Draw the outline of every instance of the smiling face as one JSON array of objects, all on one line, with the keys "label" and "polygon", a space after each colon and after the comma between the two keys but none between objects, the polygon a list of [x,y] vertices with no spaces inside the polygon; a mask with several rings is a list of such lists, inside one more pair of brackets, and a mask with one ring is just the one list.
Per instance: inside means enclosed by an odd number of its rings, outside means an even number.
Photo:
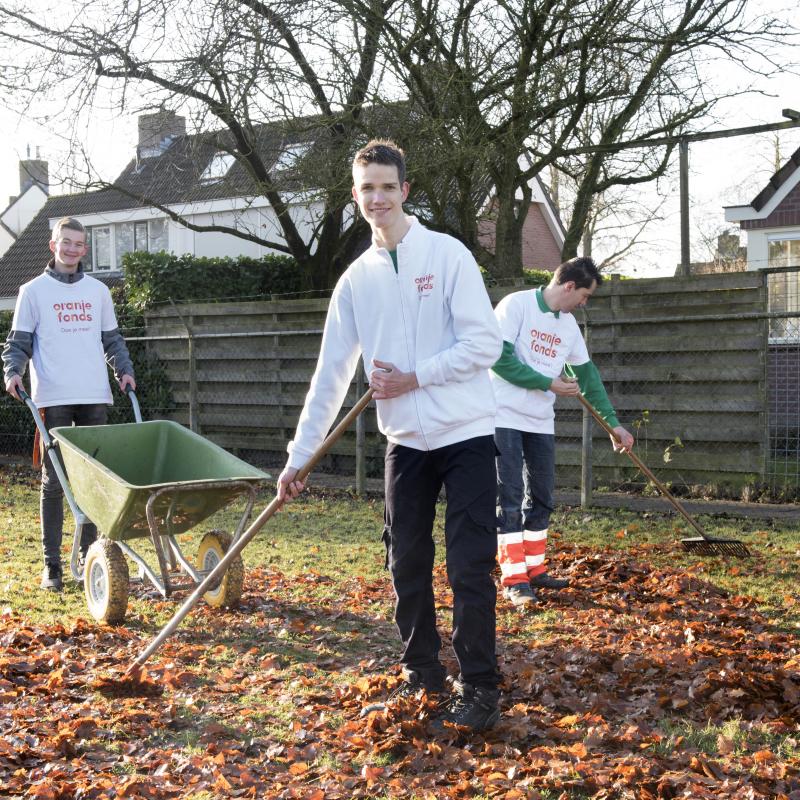
[{"label": "smiling face", "polygon": [[356,164],[353,168],[353,184],[352,194],[363,216],[375,234],[385,235],[406,226],[402,205],[408,195],[410,185],[406,182],[400,182],[397,166],[372,162],[367,164]]},{"label": "smiling face", "polygon": [[87,253],[86,233],[65,227],[61,227],[56,236],[49,244],[50,249],[54,256],[56,268],[70,272],[76,270],[81,258]]}]

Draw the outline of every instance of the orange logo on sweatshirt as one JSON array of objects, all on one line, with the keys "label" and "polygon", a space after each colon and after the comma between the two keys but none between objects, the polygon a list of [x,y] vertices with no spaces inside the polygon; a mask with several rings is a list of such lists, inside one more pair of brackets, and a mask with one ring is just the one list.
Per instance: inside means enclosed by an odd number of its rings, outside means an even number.
[{"label": "orange logo on sweatshirt", "polygon": [[92,303],[87,301],[74,301],[76,302],[54,303],[53,308],[60,323],[75,322],[91,322],[93,318],[90,312],[92,308]]},{"label": "orange logo on sweatshirt", "polygon": [[420,296],[428,296],[434,287],[433,280],[435,276],[432,273],[415,278],[415,283],[418,292]]},{"label": "orange logo on sweatshirt", "polygon": [[531,350],[549,358],[555,358],[557,355],[557,347],[562,341],[559,337],[554,334],[543,332],[534,328],[530,330],[531,340]]}]

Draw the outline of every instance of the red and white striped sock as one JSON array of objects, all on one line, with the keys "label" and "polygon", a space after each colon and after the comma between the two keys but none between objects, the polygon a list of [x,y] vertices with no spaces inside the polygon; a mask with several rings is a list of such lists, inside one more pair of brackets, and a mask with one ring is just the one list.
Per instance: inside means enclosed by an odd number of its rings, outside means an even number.
[{"label": "red and white striped sock", "polygon": [[546,568],[544,563],[548,529],[538,531],[524,530],[523,535],[524,559],[527,572],[526,580],[529,580],[545,572]]},{"label": "red and white striped sock", "polygon": [[523,539],[523,532],[498,533],[498,560],[501,570],[501,582],[503,586],[511,586],[528,582],[528,575],[526,569],[526,560]]}]

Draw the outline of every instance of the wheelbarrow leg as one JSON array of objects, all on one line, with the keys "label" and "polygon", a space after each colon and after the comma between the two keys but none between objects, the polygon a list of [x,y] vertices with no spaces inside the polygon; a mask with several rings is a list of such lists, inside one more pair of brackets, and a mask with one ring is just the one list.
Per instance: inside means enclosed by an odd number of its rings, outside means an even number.
[{"label": "wheelbarrow leg", "polygon": [[[229,564],[255,536],[267,522],[283,505],[283,501],[276,496],[239,538],[234,540],[225,555],[196,588],[161,631],[127,669],[126,674],[132,673],[146,663],[149,658],[174,631],[206,592],[211,587],[223,576]],[[358,401],[313,454],[297,474],[296,480],[303,481],[352,423],[367,406],[372,398],[373,390],[369,389]]]}]

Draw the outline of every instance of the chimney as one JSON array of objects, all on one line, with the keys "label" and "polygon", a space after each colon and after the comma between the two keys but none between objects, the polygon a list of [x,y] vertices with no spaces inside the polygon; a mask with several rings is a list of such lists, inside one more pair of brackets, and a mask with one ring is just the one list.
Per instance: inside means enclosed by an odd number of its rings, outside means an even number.
[{"label": "chimney", "polygon": [[176,114],[172,111],[161,111],[150,114],[140,115],[138,119],[138,129],[139,139],[137,149],[137,156],[140,160],[160,155],[168,148],[174,138],[186,134],[185,118]]},{"label": "chimney", "polygon": [[733,233],[726,231],[718,236],[717,243],[717,255],[719,258],[735,260],[739,256],[740,246],[740,239],[738,233]]},{"label": "chimney", "polygon": [[34,184],[38,185],[46,194],[49,194],[49,175],[48,162],[39,158],[38,147],[36,159],[27,158],[19,161],[20,195],[21,195]]}]

